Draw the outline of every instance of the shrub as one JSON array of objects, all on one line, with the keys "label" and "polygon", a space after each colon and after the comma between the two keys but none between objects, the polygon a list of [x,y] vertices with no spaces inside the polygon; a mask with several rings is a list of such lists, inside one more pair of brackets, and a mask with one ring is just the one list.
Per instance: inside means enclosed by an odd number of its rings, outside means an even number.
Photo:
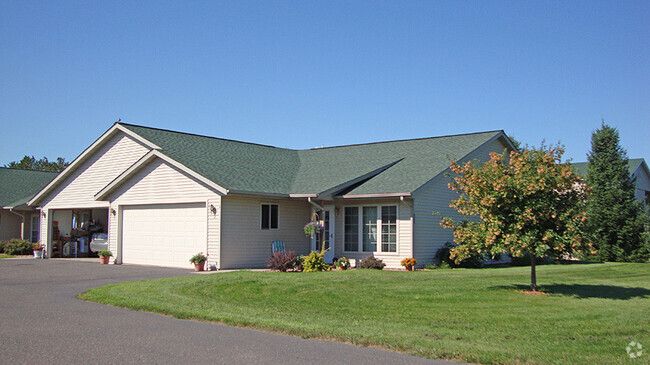
[{"label": "shrub", "polygon": [[103,251],[99,251],[98,254],[100,256],[109,256],[109,257],[113,256],[112,252],[107,250],[101,250]]},{"label": "shrub", "polygon": [[451,267],[448,263],[444,262],[441,262],[441,263],[437,265],[433,263],[425,265],[425,269],[431,270],[442,269],[451,269]]},{"label": "shrub", "polygon": [[32,248],[33,244],[26,240],[15,239],[11,239],[11,240],[5,243],[4,249],[4,253],[11,255],[31,255],[33,252]]},{"label": "shrub", "polygon": [[0,241],[0,254],[3,253],[4,253],[5,242],[4,241]]},{"label": "shrub", "polygon": [[435,258],[441,262],[447,264],[453,268],[478,268],[482,267],[484,262],[483,257],[479,254],[474,254],[457,264],[450,256],[450,250],[457,246],[456,244],[451,242],[447,242],[444,246],[437,251]]},{"label": "shrub", "polygon": [[376,269],[381,270],[386,266],[381,259],[377,259],[377,258],[371,255],[359,261],[357,268],[364,269]]},{"label": "shrub", "polygon": [[278,251],[273,253],[269,260],[267,262],[267,267],[272,270],[277,271],[285,272],[289,270],[293,269],[298,266],[298,259],[294,251],[290,251],[282,252]]},{"label": "shrub", "polygon": [[316,251],[312,251],[308,256],[302,256],[303,261],[302,264],[302,270],[305,272],[328,271],[331,267],[328,264],[324,262],[324,257],[325,253],[329,248],[320,252]]}]

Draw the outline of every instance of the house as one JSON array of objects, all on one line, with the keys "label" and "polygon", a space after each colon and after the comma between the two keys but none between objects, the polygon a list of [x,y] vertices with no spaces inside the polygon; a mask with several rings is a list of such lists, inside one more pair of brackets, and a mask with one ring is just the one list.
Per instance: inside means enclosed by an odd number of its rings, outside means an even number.
[{"label": "house", "polygon": [[[432,261],[437,250],[453,237],[451,232],[440,227],[436,211],[448,216],[457,214],[449,206],[450,200],[458,196],[447,188],[449,160],[487,160],[489,153],[515,148],[502,130],[488,132],[300,150],[289,149],[120,123],[116,123],[88,148],[29,202],[30,206],[39,207],[42,212],[41,241],[47,243],[49,255],[60,249],[60,241],[73,239],[89,222],[106,232],[114,263],[140,264],[190,268],[189,258],[200,251],[208,253],[208,267],[222,269],[265,267],[271,252],[271,242],[283,240],[287,249],[302,254],[321,247],[330,247],[325,259],[344,256],[355,260],[374,254],[392,268],[400,268],[400,259],[413,256],[422,264]],[[312,238],[304,235],[303,226],[314,218],[324,225],[324,231]]]},{"label": "house", "polygon": [[39,171],[9,168],[0,167],[0,241],[5,241],[16,238],[28,240],[33,243],[39,241],[40,213],[32,207],[27,206],[27,202],[31,198],[56,177],[57,172]]},{"label": "house", "polygon": [[[640,201],[643,202],[646,207],[650,207],[650,170],[647,164],[643,158],[628,159],[628,170],[632,181],[634,181],[635,187],[635,198]],[[572,163],[576,173],[582,176],[587,176],[588,162],[580,162],[578,163]]]}]

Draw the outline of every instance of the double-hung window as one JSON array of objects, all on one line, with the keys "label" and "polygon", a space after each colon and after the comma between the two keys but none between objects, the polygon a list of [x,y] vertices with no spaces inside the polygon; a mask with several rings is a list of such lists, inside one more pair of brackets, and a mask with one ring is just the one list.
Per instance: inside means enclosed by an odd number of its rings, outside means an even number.
[{"label": "double-hung window", "polygon": [[263,230],[274,229],[278,229],[278,223],[279,219],[278,214],[278,204],[261,204],[261,229]]},{"label": "double-hung window", "polygon": [[344,207],[344,251],[349,252],[378,253],[397,253],[397,205],[387,205],[385,206],[376,206]]}]

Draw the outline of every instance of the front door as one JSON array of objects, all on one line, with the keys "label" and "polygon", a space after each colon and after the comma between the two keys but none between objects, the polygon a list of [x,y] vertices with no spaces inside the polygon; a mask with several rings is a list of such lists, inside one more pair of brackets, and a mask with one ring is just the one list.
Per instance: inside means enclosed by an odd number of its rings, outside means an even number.
[{"label": "front door", "polygon": [[319,252],[320,250],[330,248],[325,254],[324,261],[331,264],[333,262],[335,246],[335,220],[334,207],[326,207],[324,211],[321,212],[321,217],[320,221],[323,226],[323,231],[319,234],[315,235],[315,239],[312,240],[312,249]]}]

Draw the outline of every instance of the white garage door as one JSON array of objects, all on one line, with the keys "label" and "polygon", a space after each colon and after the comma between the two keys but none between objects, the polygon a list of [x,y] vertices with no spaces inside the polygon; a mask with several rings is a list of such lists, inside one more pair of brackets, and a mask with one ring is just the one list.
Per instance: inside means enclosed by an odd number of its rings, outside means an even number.
[{"label": "white garage door", "polygon": [[122,263],[189,268],[194,267],[188,260],[194,255],[200,252],[206,253],[207,216],[205,204],[171,204],[167,205],[153,205],[125,207],[122,212]]}]

